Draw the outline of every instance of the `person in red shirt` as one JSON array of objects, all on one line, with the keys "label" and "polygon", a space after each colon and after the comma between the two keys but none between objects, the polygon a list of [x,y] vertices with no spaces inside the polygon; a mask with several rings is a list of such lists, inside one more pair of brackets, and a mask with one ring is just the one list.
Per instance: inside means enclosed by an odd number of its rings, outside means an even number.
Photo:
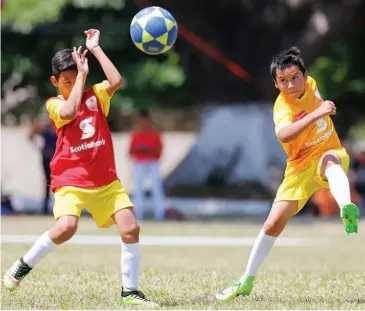
[{"label": "person in red shirt", "polygon": [[[55,196],[54,215],[56,222],[52,228],[44,233],[40,237],[25,255],[14,263],[4,276],[4,285],[10,290],[15,290],[36,264],[59,245],[71,239],[76,232],[81,211],[85,207],[90,212],[98,227],[106,228],[116,223],[122,240],[122,254],[121,258],[122,274],[122,291],[120,299],[120,304],[127,306],[141,305],[147,308],[155,308],[157,304],[147,300],[142,292],[138,290],[140,262],[139,228],[134,215],[133,205],[129,198],[128,194],[121,184],[117,176],[111,134],[107,121],[110,105],[110,101],[115,91],[121,86],[122,80],[121,75],[99,45],[100,30],[92,29],[85,31],[87,49],[82,52],[82,48],[65,49],[56,53],[52,60],[53,74],[50,81],[59,91],[60,95],[47,100],[46,105],[49,115],[57,135],[56,151],[50,164],[51,172],[51,188]],[[106,80],[84,91],[89,68],[86,56],[88,51],[97,58],[106,76]]]},{"label": "person in red shirt", "polygon": [[136,205],[135,213],[138,220],[143,219],[144,213],[143,207],[144,191],[143,183],[146,177],[149,177],[151,181],[151,189],[154,208],[154,216],[155,220],[160,221],[164,219],[165,213],[165,208],[164,203],[165,199],[164,194],[162,180],[159,169],[159,161],[161,157],[163,145],[160,133],[153,128],[151,118],[147,109],[142,109],[139,114],[139,121],[137,130],[132,133],[130,142],[129,153],[134,164],[136,181],[136,187],[133,199]]}]

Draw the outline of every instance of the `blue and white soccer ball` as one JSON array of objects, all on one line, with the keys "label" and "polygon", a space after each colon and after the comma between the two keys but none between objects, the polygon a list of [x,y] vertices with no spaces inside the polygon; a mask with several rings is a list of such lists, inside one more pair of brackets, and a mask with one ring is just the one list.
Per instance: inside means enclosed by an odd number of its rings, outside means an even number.
[{"label": "blue and white soccer ball", "polygon": [[130,30],[131,38],[138,49],[148,54],[155,55],[164,53],[171,49],[176,40],[178,32],[178,27],[175,19],[166,9],[154,6],[152,7],[148,7],[138,12],[134,17],[131,23]]}]

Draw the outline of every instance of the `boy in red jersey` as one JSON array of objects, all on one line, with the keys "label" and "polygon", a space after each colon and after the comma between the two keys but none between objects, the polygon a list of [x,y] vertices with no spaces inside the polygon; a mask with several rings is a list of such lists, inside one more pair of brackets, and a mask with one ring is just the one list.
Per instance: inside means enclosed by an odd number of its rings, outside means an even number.
[{"label": "boy in red jersey", "polygon": [[[133,205],[126,191],[122,186],[117,176],[111,135],[106,118],[109,111],[111,97],[121,85],[122,81],[121,75],[99,45],[100,32],[95,29],[85,30],[87,51],[82,52],[81,47],[62,50],[56,53],[52,60],[53,74],[50,80],[54,86],[59,89],[60,95],[47,100],[46,105],[51,120],[56,130],[58,139],[55,153],[50,165],[51,169],[51,188],[55,195],[54,216],[57,222],[51,229],[43,234],[23,257],[16,261],[4,277],[4,285],[11,290],[16,289],[24,278],[40,260],[57,247],[72,238],[77,229],[79,218],[82,210],[85,206],[93,217],[98,227],[106,228],[115,223],[119,230],[122,241],[122,291],[120,299],[120,304],[129,306],[140,305],[148,308],[156,307],[156,304],[146,299],[142,292],[138,290],[140,262],[139,227],[134,216]],[[86,55],[88,51],[94,55],[99,62],[106,76],[106,80],[86,90],[84,88],[89,69]]]}]

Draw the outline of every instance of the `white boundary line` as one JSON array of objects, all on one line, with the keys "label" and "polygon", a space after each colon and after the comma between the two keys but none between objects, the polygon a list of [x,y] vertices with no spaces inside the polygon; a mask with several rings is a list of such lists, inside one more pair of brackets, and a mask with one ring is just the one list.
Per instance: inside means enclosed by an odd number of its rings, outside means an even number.
[{"label": "white boundary line", "polygon": [[[140,236],[140,245],[157,246],[200,246],[221,247],[244,246],[252,246],[255,240],[255,237],[247,237],[243,238],[233,237],[217,237],[211,236],[207,237],[199,236]],[[76,235],[66,244],[81,245],[120,245],[120,237],[116,236],[110,236]],[[275,246],[290,247],[312,246],[319,245],[323,246],[328,240],[324,239],[296,238],[291,238],[279,237],[275,243]],[[1,234],[1,244],[33,244],[38,239],[39,235],[17,235]]]}]

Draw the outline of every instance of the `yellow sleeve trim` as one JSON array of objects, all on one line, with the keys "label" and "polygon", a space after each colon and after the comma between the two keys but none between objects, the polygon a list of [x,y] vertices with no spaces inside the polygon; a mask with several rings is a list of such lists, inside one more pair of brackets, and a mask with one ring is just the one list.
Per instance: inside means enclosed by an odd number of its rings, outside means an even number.
[{"label": "yellow sleeve trim", "polygon": [[63,120],[60,115],[60,109],[64,101],[60,99],[56,98],[50,98],[46,103],[46,107],[49,114],[50,119],[53,121],[57,129],[58,129],[67,124],[71,122],[73,120]]},{"label": "yellow sleeve trim", "polygon": [[93,88],[94,92],[98,98],[105,116],[108,116],[110,109],[110,101],[112,97],[111,95],[110,97],[106,90],[106,85],[107,81],[105,79],[104,81],[98,84],[93,85]]}]

